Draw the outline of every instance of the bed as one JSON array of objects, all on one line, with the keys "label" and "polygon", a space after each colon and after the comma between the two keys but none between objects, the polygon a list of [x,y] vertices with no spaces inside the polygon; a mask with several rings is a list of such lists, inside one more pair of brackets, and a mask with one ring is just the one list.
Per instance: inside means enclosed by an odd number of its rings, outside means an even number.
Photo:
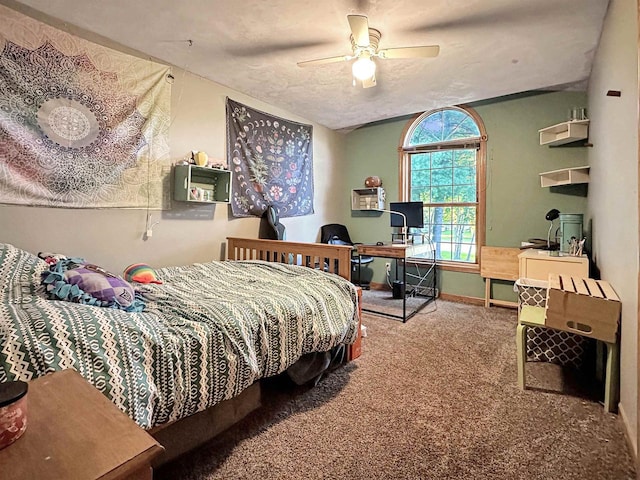
[{"label": "bed", "polygon": [[7,244],[0,244],[0,380],[29,380],[53,371],[71,368],[76,370],[143,428],[154,431],[239,395],[259,379],[281,373],[309,352],[325,352],[337,346],[353,343],[359,331],[358,292],[345,278],[349,272],[349,249],[339,246],[244,239],[228,239],[228,260],[157,269],[162,285],[138,285],[146,304],[143,312],[134,313],[49,299],[40,283],[41,273],[48,268],[48,264],[33,254]]}]

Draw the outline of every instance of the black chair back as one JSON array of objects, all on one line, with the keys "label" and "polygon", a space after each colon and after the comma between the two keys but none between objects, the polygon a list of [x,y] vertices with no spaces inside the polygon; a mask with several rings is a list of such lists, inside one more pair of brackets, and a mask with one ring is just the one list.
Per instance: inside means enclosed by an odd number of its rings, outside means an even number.
[{"label": "black chair back", "polygon": [[345,244],[354,245],[350,237],[347,229],[345,225],[339,224],[328,224],[321,227],[321,243],[335,243],[331,241],[339,240]]},{"label": "black chair back", "polygon": [[280,240],[284,240],[286,235],[286,228],[279,220],[279,213],[277,207],[269,205],[263,213],[261,218],[259,234],[259,238],[263,239]]}]

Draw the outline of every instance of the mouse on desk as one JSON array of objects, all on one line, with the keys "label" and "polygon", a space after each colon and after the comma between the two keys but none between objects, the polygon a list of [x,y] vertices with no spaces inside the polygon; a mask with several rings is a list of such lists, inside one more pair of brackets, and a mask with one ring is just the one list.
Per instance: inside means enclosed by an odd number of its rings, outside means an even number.
[{"label": "mouse on desk", "polygon": [[376,241],[376,246],[380,246],[384,245],[384,243],[380,241],[378,241],[377,243]]}]

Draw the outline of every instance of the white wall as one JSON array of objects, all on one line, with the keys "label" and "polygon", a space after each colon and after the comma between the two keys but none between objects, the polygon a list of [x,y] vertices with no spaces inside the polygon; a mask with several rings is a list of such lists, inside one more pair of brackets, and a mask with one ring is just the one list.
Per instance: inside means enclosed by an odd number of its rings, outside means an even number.
[{"label": "white wall", "polygon": [[[593,258],[603,278],[612,284],[622,301],[621,348],[621,385],[620,414],[637,453],[637,307],[639,242],[638,233],[638,45],[637,5],[636,0],[611,0],[589,84],[590,141],[595,146],[589,151],[590,175],[588,214],[592,222]],[[621,97],[606,97],[607,90],[621,90]]]},{"label": "white wall", "polygon": [[[145,231],[146,211],[122,209],[65,209],[0,205],[0,242],[9,243],[31,252],[50,251],[81,257],[118,273],[133,262],[145,262],[156,267],[219,259],[222,255],[222,245],[227,236],[257,237],[259,225],[258,218],[232,218],[227,204],[195,206],[174,202],[171,211],[153,212],[154,221],[161,220],[153,231],[153,237],[145,241],[143,235]],[[172,88],[170,142],[172,163],[179,160],[192,150],[206,151],[212,158],[226,160],[225,100],[226,96],[263,111],[299,122],[312,123],[300,117],[174,67],[175,81]],[[282,219],[289,240],[317,241],[320,225],[335,221],[343,215],[344,202],[341,195],[349,189],[343,184],[340,173],[343,162],[344,136],[313,123],[314,182],[315,186],[314,215]],[[89,34],[82,34],[86,39],[98,41]],[[56,22],[44,17],[39,18],[55,25]],[[109,44],[103,40],[96,43]]]}]

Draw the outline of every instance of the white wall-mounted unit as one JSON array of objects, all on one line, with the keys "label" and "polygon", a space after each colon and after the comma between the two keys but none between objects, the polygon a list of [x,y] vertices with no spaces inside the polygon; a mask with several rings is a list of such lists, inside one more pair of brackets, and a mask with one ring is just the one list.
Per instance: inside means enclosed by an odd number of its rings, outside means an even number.
[{"label": "white wall-mounted unit", "polygon": [[383,187],[375,187],[373,188],[369,188],[353,189],[351,196],[351,206],[352,210],[377,210],[384,209],[385,203],[385,193]]},{"label": "white wall-mounted unit", "polygon": [[565,144],[588,138],[589,119],[565,122],[539,130],[540,140],[540,145],[547,145],[552,146]]},{"label": "white wall-mounted unit", "polygon": [[547,187],[572,184],[589,183],[589,166],[585,166],[581,167],[566,168],[547,172],[540,173],[541,187]]}]

